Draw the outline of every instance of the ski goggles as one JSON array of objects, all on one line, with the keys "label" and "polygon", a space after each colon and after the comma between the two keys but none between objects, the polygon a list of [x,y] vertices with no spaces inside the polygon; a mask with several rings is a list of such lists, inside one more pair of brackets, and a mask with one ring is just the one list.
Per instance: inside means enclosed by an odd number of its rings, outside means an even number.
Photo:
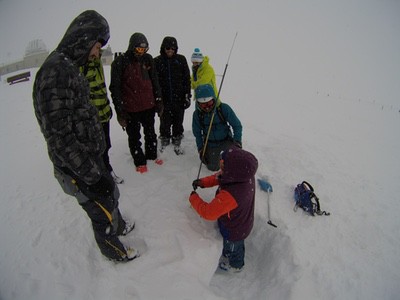
[{"label": "ski goggles", "polygon": [[212,99],[206,102],[199,102],[198,100],[198,105],[199,105],[201,109],[206,110],[211,110],[213,107],[215,103],[215,101],[212,97]]},{"label": "ski goggles", "polygon": [[149,49],[148,47],[135,47],[134,50],[136,54],[142,55],[146,53]]}]

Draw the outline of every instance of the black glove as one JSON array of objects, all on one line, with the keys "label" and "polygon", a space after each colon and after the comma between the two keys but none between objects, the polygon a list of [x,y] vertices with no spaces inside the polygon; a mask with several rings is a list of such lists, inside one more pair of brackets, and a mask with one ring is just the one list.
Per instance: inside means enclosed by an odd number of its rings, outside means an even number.
[{"label": "black glove", "polygon": [[198,188],[196,187],[204,188],[204,184],[203,186],[201,179],[197,179],[193,181],[192,184],[193,190],[195,190]]},{"label": "black glove", "polygon": [[186,109],[190,107],[191,103],[191,96],[190,94],[186,94],[185,97],[183,105],[183,108]]},{"label": "black glove", "polygon": [[242,146],[241,142],[235,141],[234,140],[234,145],[239,148],[242,148]]},{"label": "black glove", "polygon": [[129,114],[124,111],[119,111],[121,110],[117,111],[117,120],[119,124],[122,128],[124,131],[127,126],[129,122],[130,118]]},{"label": "black glove", "polygon": [[205,156],[205,152],[203,157],[203,148],[199,150],[199,157],[201,161],[205,164],[209,163],[208,162]]},{"label": "black glove", "polygon": [[110,196],[114,193],[115,184],[111,177],[110,178],[103,176],[102,176],[98,182],[92,185],[87,185],[87,190],[91,193],[97,195],[106,196]]},{"label": "black glove", "polygon": [[157,113],[160,118],[162,114],[163,114],[164,106],[161,98],[157,98],[155,104],[155,108]]}]

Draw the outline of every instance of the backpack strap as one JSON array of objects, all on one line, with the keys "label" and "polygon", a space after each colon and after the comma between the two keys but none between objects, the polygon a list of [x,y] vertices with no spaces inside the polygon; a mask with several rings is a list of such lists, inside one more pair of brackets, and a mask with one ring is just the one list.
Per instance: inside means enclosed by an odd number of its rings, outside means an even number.
[{"label": "backpack strap", "polygon": [[314,192],[314,190],[312,186],[307,181],[303,181],[302,184],[303,185],[307,188],[312,192]]},{"label": "backpack strap", "polygon": [[313,189],[311,185],[305,181],[302,182],[306,184],[309,186],[312,193],[311,194],[311,199],[314,198],[316,204],[314,209],[313,207],[313,209],[317,215],[324,215],[329,216],[330,214],[329,212],[323,211],[320,210],[320,206],[319,199],[316,194],[315,194]]},{"label": "backpack strap", "polygon": [[221,106],[218,106],[217,108],[217,112],[219,117],[223,122],[227,124],[227,122],[224,116],[223,115],[222,111]]},{"label": "backpack strap", "polygon": [[[218,106],[217,108],[216,106],[216,111],[218,115],[222,122],[223,121],[226,125],[227,123],[227,122],[222,112],[222,110],[220,106]],[[203,111],[200,111],[199,117],[200,121],[202,127],[205,127],[204,120],[204,115],[205,115]]]},{"label": "backpack strap", "polygon": [[199,109],[199,113],[198,116],[199,114],[199,119],[200,125],[202,129],[205,128],[204,118],[205,116],[204,117],[204,112],[200,110]]},{"label": "backpack strap", "polygon": [[319,198],[313,193],[312,199],[313,198],[314,198],[316,203],[316,207],[315,212],[317,215],[324,215],[329,216],[330,214],[330,213],[325,211],[321,211],[320,208]]}]

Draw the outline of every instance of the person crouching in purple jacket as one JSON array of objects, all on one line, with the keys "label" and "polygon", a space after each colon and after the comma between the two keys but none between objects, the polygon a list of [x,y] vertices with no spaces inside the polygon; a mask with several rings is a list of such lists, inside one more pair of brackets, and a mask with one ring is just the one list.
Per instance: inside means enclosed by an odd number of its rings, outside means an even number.
[{"label": "person crouching in purple jacket", "polygon": [[[244,268],[245,245],[244,241],[249,235],[253,227],[254,219],[255,195],[255,175],[258,168],[258,161],[254,154],[234,146],[222,152],[220,162],[220,171],[213,175],[192,181],[194,190],[191,194],[189,200],[192,206],[200,216],[207,220],[218,220],[218,224],[220,232],[223,237],[223,249],[219,264],[220,269],[231,272],[239,272]],[[215,197],[212,201],[208,203],[204,201],[195,191],[197,187],[204,188],[218,186]]]}]

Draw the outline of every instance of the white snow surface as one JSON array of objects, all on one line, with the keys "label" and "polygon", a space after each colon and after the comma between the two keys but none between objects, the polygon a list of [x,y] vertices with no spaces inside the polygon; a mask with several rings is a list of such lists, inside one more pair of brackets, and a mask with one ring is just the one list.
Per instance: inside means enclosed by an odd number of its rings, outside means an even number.
[{"label": "white snow surface", "polygon": [[[177,1],[13,1],[1,0],[0,4],[1,62],[22,56],[28,41],[41,38],[50,49],[54,49],[73,18],[86,8],[96,9],[108,19],[111,29],[110,43],[114,51],[125,51],[130,35],[138,30],[149,38],[151,55],[157,56],[163,36],[172,35],[178,39],[179,51],[189,59],[194,47],[200,47],[220,76],[227,70],[220,98],[231,105],[243,123],[243,147],[255,154],[259,161],[258,178],[267,176],[273,188],[270,200],[270,218],[278,227],[268,226],[267,194],[258,188],[256,194],[255,226],[246,243],[245,270],[237,274],[215,273],[222,248],[222,240],[215,223],[203,220],[193,211],[188,202],[192,181],[197,177],[199,161],[191,128],[193,105],[185,112],[184,156],[176,156],[171,147],[159,156],[166,162],[161,167],[149,162],[147,174],[136,173],[129,151],[126,133],[121,130],[114,116],[111,122],[112,138],[111,161],[116,173],[126,180],[120,187],[120,208],[124,218],[136,221],[136,229],[122,241],[140,250],[142,256],[127,264],[115,264],[102,256],[95,242],[89,219],[74,198],[64,194],[53,175],[44,139],[34,116],[31,93],[36,69],[31,69],[31,81],[9,86],[4,75],[0,83],[1,197],[0,224],[0,299],[339,299],[399,299],[400,265],[400,158],[400,40],[400,3],[396,1]],[[308,180],[314,187],[323,208],[332,215],[311,217],[299,210],[294,213],[293,188],[303,180]],[[8,30],[14,19],[27,20],[31,25]],[[207,201],[212,199],[215,189],[205,189],[198,192]],[[236,31],[237,38],[228,64],[228,58]],[[212,174],[203,165],[200,176]],[[109,84],[110,66],[105,66],[106,79]]]}]

